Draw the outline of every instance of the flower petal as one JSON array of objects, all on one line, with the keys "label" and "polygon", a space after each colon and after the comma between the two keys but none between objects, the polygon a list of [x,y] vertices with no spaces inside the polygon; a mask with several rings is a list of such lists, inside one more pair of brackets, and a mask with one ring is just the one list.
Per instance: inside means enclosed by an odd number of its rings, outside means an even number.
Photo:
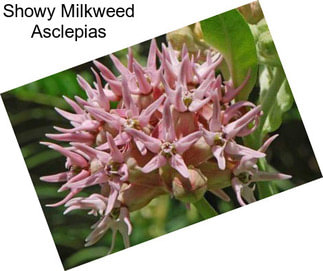
[{"label": "flower petal", "polygon": [[180,139],[176,142],[174,143],[176,150],[179,154],[183,154],[186,151],[202,136],[202,132],[200,131],[196,131]]},{"label": "flower petal", "polygon": [[146,108],[141,112],[139,117],[138,118],[139,121],[142,127],[145,127],[149,122],[151,117],[160,106],[164,100],[166,96],[162,95],[155,101]]},{"label": "flower petal", "polygon": [[150,136],[141,131],[131,128],[125,128],[125,131],[132,136],[137,139],[141,141],[145,146],[148,149],[154,153],[158,153],[160,151],[161,141],[156,138]]},{"label": "flower petal", "polygon": [[224,155],[224,151],[225,145],[223,146],[214,145],[212,148],[212,152],[218,163],[218,165],[219,169],[224,170],[226,166],[226,163]]},{"label": "flower petal", "polygon": [[181,155],[177,154],[176,154],[171,157],[170,162],[171,167],[172,167],[178,171],[184,178],[189,178],[189,172],[187,167]]},{"label": "flower petal", "polygon": [[110,152],[112,159],[114,162],[123,163],[124,159],[122,154],[116,145],[113,138],[110,133],[107,133],[106,135],[110,146]]},{"label": "flower petal", "polygon": [[159,155],[154,156],[145,166],[141,168],[141,171],[145,173],[148,173],[156,169],[166,165],[167,164],[167,160],[163,155],[157,154]]},{"label": "flower petal", "polygon": [[234,177],[231,182],[232,182],[232,187],[235,192],[236,196],[238,201],[241,206],[245,206],[246,204],[243,200],[241,194],[241,192],[243,185],[238,179],[239,178]]}]

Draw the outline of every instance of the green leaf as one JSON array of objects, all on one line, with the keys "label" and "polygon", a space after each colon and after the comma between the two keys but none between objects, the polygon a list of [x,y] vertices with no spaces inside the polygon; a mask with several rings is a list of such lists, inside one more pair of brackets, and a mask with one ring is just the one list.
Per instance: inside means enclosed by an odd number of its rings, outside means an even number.
[{"label": "green leaf", "polygon": [[260,119],[258,127],[253,134],[249,136],[246,140],[247,145],[253,148],[258,148],[262,145],[264,137],[269,133],[275,131],[281,126],[283,114],[291,108],[293,103],[293,97],[283,69],[279,66],[265,66],[261,65],[260,68],[259,84],[260,86],[260,94],[258,104],[260,104],[262,108],[263,114]]},{"label": "green leaf", "polygon": [[72,255],[66,259],[64,263],[64,267],[67,269],[90,261],[107,255],[108,251],[107,247],[91,247],[84,249],[80,250]]},{"label": "green leaf", "polygon": [[[288,83],[286,77],[282,81],[280,86],[277,92],[275,90],[271,90],[270,85],[267,85],[268,81],[266,78],[263,83],[260,81],[261,92],[260,100],[260,104],[264,104],[268,96],[273,96],[268,91],[276,92],[276,96],[271,105],[268,109],[266,107],[266,115],[263,119],[263,123],[262,132],[264,134],[277,130],[280,126],[282,122],[282,117],[284,112],[288,111],[291,107],[293,103],[293,97]],[[261,73],[260,80],[264,77],[264,76],[268,77],[269,75],[268,68],[264,68]]]},{"label": "green leaf", "polygon": [[[249,94],[255,85],[257,74],[257,56],[254,38],[248,25],[240,13],[236,10],[231,10],[222,14],[212,17],[201,22],[202,32],[203,30],[203,36],[206,42],[218,50],[223,56],[229,69],[234,86],[237,87],[243,82],[249,70],[251,71],[251,76],[247,84],[237,97],[237,100],[243,100],[247,99]],[[227,80],[230,78],[224,78]]]},{"label": "green leaf", "polygon": [[203,198],[196,202],[194,202],[192,203],[198,211],[203,219],[207,219],[215,216],[219,214],[214,210],[214,209],[208,202],[204,197]]}]

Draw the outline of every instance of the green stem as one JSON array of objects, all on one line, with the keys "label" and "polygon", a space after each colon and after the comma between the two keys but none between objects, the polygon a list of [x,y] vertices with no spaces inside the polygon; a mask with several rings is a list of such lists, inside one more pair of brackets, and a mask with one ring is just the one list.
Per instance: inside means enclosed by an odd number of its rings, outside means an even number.
[{"label": "green stem", "polygon": [[245,138],[244,139],[245,144],[250,147],[254,149],[257,149],[262,145],[265,134],[263,130],[263,126],[264,126],[267,115],[268,115],[273,102],[276,98],[278,92],[285,79],[285,75],[283,70],[282,67],[275,67],[271,84],[269,88],[266,92],[266,96],[262,98],[261,106],[263,113],[263,114],[260,119],[260,121],[256,130],[250,135]]},{"label": "green stem", "polygon": [[[261,199],[268,197],[276,193],[275,189],[272,183],[270,182],[258,182],[257,185],[257,189],[260,200]],[[260,171],[266,171],[268,170],[266,161],[263,157],[263,159],[259,159],[258,163],[258,167]]]},{"label": "green stem", "polygon": [[[266,96],[262,98],[261,106],[262,106],[263,115],[260,119],[260,122],[256,130],[249,136],[244,139],[245,144],[249,147],[254,149],[258,149],[262,144],[264,138],[266,134],[263,129],[265,123],[266,117],[269,113],[272,103],[275,99],[278,92],[285,79],[285,75],[282,67],[274,67],[273,77],[272,78],[272,82],[269,88],[266,92]],[[260,199],[268,197],[276,193],[276,190],[274,186],[271,182],[257,182],[257,188],[258,194]],[[258,163],[258,167],[260,171],[267,171],[267,163],[265,159],[260,159]]]},{"label": "green stem", "polygon": [[203,219],[207,219],[215,216],[219,214],[214,210],[214,209],[208,202],[204,197],[202,199],[196,202],[192,203],[198,211],[203,218]]}]

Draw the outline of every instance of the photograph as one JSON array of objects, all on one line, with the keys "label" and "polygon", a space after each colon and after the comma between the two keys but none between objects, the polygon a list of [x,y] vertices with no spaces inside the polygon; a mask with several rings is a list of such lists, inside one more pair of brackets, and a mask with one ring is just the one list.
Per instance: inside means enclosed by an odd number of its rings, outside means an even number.
[{"label": "photograph", "polygon": [[269,29],[258,1],[240,7],[192,24],[39,80],[5,92],[1,95],[29,173],[34,187],[62,263],[66,270],[238,208],[312,181],[322,176]]}]

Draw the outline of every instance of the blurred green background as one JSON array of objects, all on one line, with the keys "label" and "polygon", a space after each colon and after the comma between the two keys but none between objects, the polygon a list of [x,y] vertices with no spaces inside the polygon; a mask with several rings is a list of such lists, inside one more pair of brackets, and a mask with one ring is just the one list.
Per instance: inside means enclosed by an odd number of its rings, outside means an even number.
[{"label": "blurred green background", "polygon": [[[97,221],[96,217],[87,215],[86,211],[75,211],[63,216],[64,207],[53,208],[45,207],[45,204],[57,202],[64,197],[64,193],[56,193],[60,185],[44,183],[39,180],[39,176],[53,174],[64,170],[64,158],[58,153],[39,144],[39,141],[46,141],[45,133],[56,133],[52,126],[69,127],[69,123],[57,114],[53,106],[69,110],[68,106],[62,98],[62,94],[71,98],[76,95],[86,98],[85,94],[78,85],[76,79],[78,73],[90,82],[94,81],[90,69],[93,65],[89,62],[18,88],[2,94],[3,99],[15,133],[31,177],[56,245],[59,254],[65,269],[67,269],[106,255],[111,241],[111,234],[107,234],[96,245],[84,249],[84,240],[90,232],[90,226]],[[283,123],[277,133],[281,134],[268,151],[268,162],[279,171],[293,176],[292,180],[273,181],[277,193],[315,179],[322,177],[295,103],[290,111],[285,113]],[[135,245],[202,220],[193,205],[190,210],[183,204],[167,196],[163,196],[154,200],[146,207],[131,214],[131,218],[133,225],[133,232],[131,236],[131,244]],[[225,190],[233,199],[231,203],[224,202],[207,192],[206,197],[216,210],[221,213],[229,211],[239,206],[230,188]],[[150,42],[147,41],[133,47],[133,51],[136,58],[140,63],[145,64]],[[108,56],[97,59],[109,67],[116,75],[117,73]],[[127,49],[114,53],[126,64]],[[123,249],[123,244],[119,235],[114,252]],[[79,195],[85,196],[98,190],[96,188],[91,188]],[[156,38],[159,45],[166,41],[164,35]],[[256,96],[259,90],[255,87],[251,96]]]}]

